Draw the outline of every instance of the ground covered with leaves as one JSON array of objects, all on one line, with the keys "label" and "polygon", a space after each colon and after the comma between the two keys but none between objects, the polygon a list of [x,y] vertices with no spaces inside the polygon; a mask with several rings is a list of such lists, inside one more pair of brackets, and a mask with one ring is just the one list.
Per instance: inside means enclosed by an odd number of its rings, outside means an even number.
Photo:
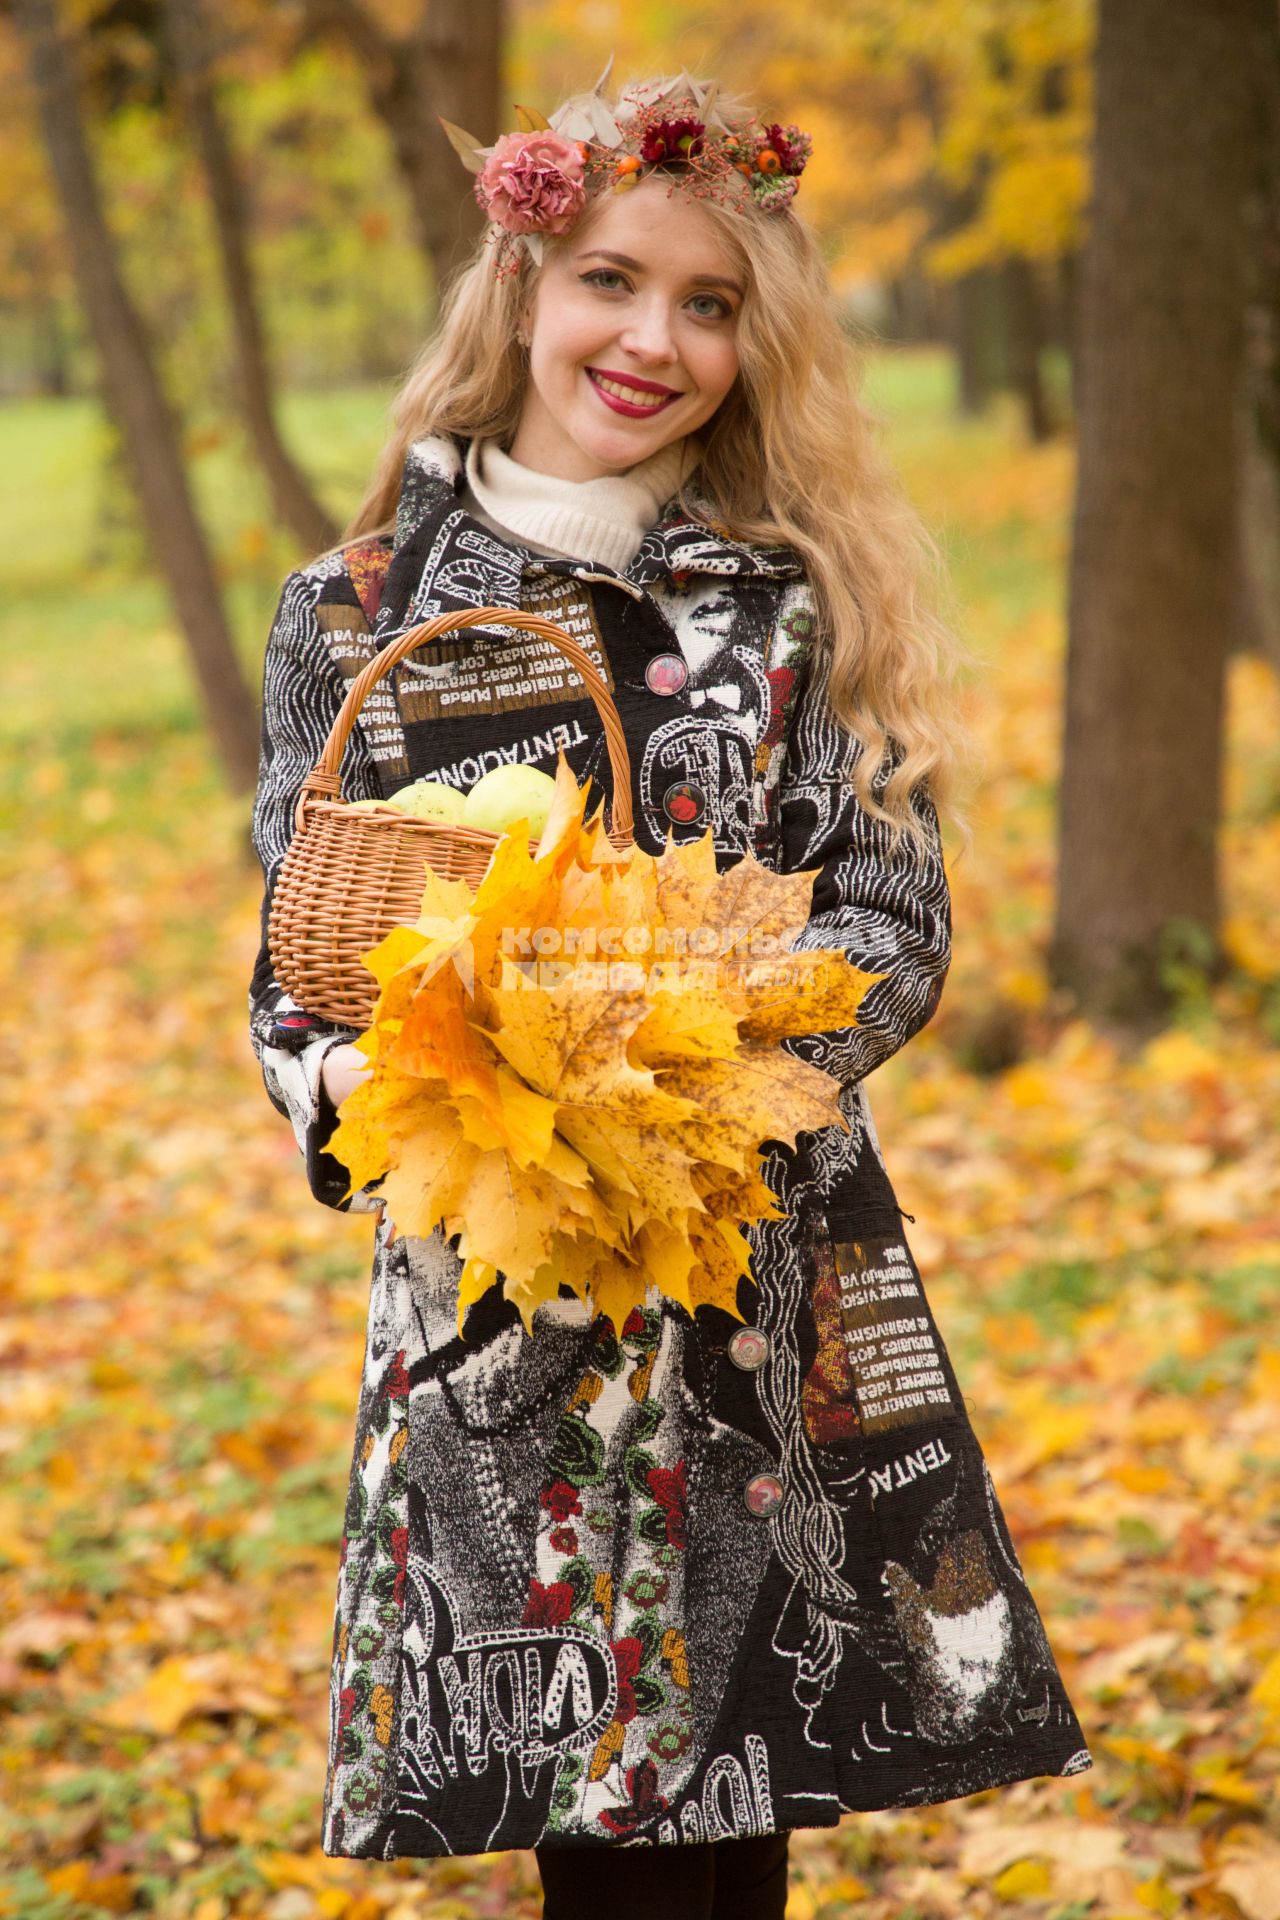
[{"label": "ground covered with leaves", "polygon": [[[530,1857],[383,1864],[326,1859],[319,1850],[332,1602],[363,1339],[371,1224],[312,1203],[290,1131],[268,1103],[248,1046],[244,1008],[260,899],[244,804],[225,799],[183,683],[181,655],[155,589],[109,555],[73,602],[49,532],[21,543],[20,639],[5,672],[3,786],[27,822],[2,850],[11,913],[0,925],[6,993],[0,1445],[0,1710],[3,1714],[0,1912],[31,1920],[149,1911],[176,1920],[466,1920],[539,1911]],[[936,1808],[849,1817],[835,1835],[798,1835],[789,1920],[1011,1915],[1124,1920],[1189,1913],[1280,1920],[1280,1524],[1275,1493],[1280,1439],[1280,697],[1271,671],[1252,658],[1232,664],[1230,768],[1223,850],[1231,974],[1215,986],[1184,966],[1174,1021],[1144,1047],[1126,1051],[1073,1016],[1046,984],[1063,646],[1060,600],[1071,459],[1065,445],[1025,451],[1008,417],[959,428],[945,419],[942,366],[927,357],[879,373],[914,494],[947,541],[969,630],[985,660],[972,705],[989,759],[971,852],[953,864],[956,959],[938,1017],[868,1088],[910,1237],[1097,1765],[1078,1779],[1027,1783]],[[274,549],[238,503],[223,516],[224,564],[257,651]],[[72,552],[94,507],[68,434],[50,419],[47,446]],[[366,440],[381,397],[347,408]],[[4,484],[39,499],[29,464]],[[21,532],[22,498],[1,503]]]}]

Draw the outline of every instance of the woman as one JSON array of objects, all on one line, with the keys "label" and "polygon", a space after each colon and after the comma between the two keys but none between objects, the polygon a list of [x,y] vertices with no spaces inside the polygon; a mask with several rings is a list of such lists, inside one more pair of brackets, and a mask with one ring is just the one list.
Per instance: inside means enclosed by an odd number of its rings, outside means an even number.
[{"label": "woman", "polygon": [[[764,1145],[761,1170],[787,1216],[749,1229],[755,1284],[740,1289],[744,1325],[711,1308],[691,1317],[656,1293],[618,1329],[568,1299],[542,1309],[531,1337],[493,1289],[456,1329],[456,1246],[442,1237],[401,1239],[380,1219],[337,1607],[323,1847],[332,1855],[387,1857],[536,1847],[550,1914],[782,1915],[789,1830],[835,1825],[843,1811],[930,1802],[1090,1764],[921,1285],[866,1101],[865,1077],[932,1016],[950,960],[950,906],[936,810],[950,796],[960,732],[948,688],[955,645],[916,592],[927,542],[873,452],[817,244],[792,205],[809,141],[682,77],[566,102],[547,127],[480,147],[453,128],[491,222],[398,401],[396,430],[346,547],[289,576],[269,642],[256,837],[270,898],[299,792],[352,677],[393,636],[442,611],[496,604],[541,611],[576,634],[611,687],[631,748],[637,844],[712,836],[721,871],[748,850],[781,872],[815,871],[811,918],[795,946],[836,948],[879,979],[855,1028],[785,1043],[838,1078],[848,1125]],[[347,798],[381,797],[424,775],[466,788],[490,766],[519,760],[611,785],[598,715],[578,674],[546,643],[496,623],[427,647],[365,704],[342,773]],[[375,1183],[355,1195],[326,1147],[340,1103],[368,1069],[351,1032],[306,1018],[273,981],[265,940],[252,991],[252,1032],[271,1099],[292,1121],[315,1195],[329,1205],[381,1212]]]}]

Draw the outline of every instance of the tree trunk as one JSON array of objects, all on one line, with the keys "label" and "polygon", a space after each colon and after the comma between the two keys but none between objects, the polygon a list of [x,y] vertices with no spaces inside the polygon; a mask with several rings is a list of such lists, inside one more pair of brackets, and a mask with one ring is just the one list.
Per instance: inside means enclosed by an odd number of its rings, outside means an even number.
[{"label": "tree trunk", "polygon": [[429,0],[413,33],[393,38],[358,0],[304,0],[306,14],[316,29],[341,33],[362,61],[371,103],[390,133],[397,168],[406,184],[422,250],[430,263],[437,293],[473,248],[485,222],[465,171],[436,118],[439,113],[488,144],[499,132],[499,93],[505,0]]},{"label": "tree trunk", "polygon": [[939,331],[938,312],[938,292],[934,283],[916,269],[909,267],[890,280],[887,287],[888,317],[886,322],[887,336],[894,344],[910,346],[930,344],[937,340]]},{"label": "tree trunk", "polygon": [[56,294],[47,294],[39,299],[35,314],[36,334],[36,358],[39,369],[39,392],[47,397],[65,398],[71,394],[71,373],[70,340],[61,302]]},{"label": "tree trunk", "polygon": [[1042,376],[1041,355],[1043,328],[1040,294],[1033,264],[1023,256],[1012,256],[1005,261],[1004,274],[1010,338],[1009,343],[1013,383],[1022,400],[1028,436],[1033,443],[1040,444],[1053,437],[1054,425]]},{"label": "tree trunk", "polygon": [[193,504],[176,430],[149,350],[141,320],[125,286],[106,219],[81,115],[73,48],[58,30],[52,0],[18,0],[17,17],[23,34],[51,171],[67,228],[79,295],[101,358],[109,402],[119,424],[156,557],[168,581],[193,660],[216,744],[229,780],[237,790],[251,789],[256,779],[259,731],[255,702],[241,670],[224,613],[212,558]]},{"label": "tree trunk", "polygon": [[956,358],[958,378],[957,399],[960,413],[972,416],[981,414],[996,391],[1006,384],[1007,374],[1004,332],[1005,312],[998,270],[984,265],[950,282],[950,336]]},{"label": "tree trunk", "polygon": [[334,546],[339,533],[283,442],[278,426],[248,244],[244,195],[218,105],[211,64],[207,22],[200,0],[166,0],[166,15],[182,103],[197,144],[209,195],[234,339],[239,403],[249,438],[267,480],[275,512],[305,552],[312,553]]},{"label": "tree trunk", "polygon": [[1250,30],[1263,0],[1100,0],[1093,208],[1080,292],[1079,458],[1071,572],[1057,912],[1051,952],[1053,980],[1075,994],[1085,1014],[1137,1037],[1162,1023],[1171,1007],[1165,961],[1218,955],[1219,889],[1217,845],[1223,765],[1224,671],[1233,602],[1238,395],[1242,356],[1245,200],[1252,138]]},{"label": "tree trunk", "polygon": [[1266,9],[1255,50],[1262,138],[1258,140],[1247,248],[1249,267],[1245,376],[1243,381],[1239,532],[1241,609],[1237,645],[1262,653],[1280,673],[1280,16]]},{"label": "tree trunk", "polygon": [[1068,377],[1068,402],[1071,421],[1076,421],[1078,405],[1079,325],[1079,299],[1081,256],[1077,250],[1062,256],[1058,264],[1054,293],[1048,312],[1049,338],[1066,353]]}]

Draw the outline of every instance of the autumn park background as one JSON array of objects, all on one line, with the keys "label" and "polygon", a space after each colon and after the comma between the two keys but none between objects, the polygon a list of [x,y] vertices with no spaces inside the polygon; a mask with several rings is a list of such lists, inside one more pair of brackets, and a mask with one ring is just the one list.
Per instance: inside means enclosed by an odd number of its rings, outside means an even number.
[{"label": "autumn park background", "polygon": [[1280,1920],[1280,1413],[1280,21],[1266,0],[842,0],[824,6],[649,0],[37,0],[0,6],[0,455],[5,1023],[0,1571],[0,1914],[34,1920],[145,1912],[181,1920],[453,1920],[537,1912],[531,1859],[338,1862],[318,1850],[332,1601],[366,1305],[370,1224],[312,1203],[290,1131],[266,1100],[245,1030],[261,880],[247,841],[261,653],[280,580],[352,514],[385,430],[387,405],[475,213],[433,113],[493,138],[519,99],[545,109],[601,72],[719,71],[815,134],[802,210],[820,226],[890,449],[946,556],[971,664],[966,700],[986,760],[973,797],[974,847],[952,861],[956,957],[937,1018],[873,1079],[870,1098],[918,1259],[1096,1760],[1095,1771],[922,1810],[861,1816],[795,1842],[791,1920],[1205,1915]]}]

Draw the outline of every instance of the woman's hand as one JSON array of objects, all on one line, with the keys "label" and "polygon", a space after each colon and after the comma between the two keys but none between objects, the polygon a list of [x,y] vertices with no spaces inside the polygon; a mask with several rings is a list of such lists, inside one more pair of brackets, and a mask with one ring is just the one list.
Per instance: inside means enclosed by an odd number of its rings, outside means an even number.
[{"label": "woman's hand", "polygon": [[[326,1054],[322,1063],[322,1080],[327,1094],[335,1109],[339,1108],[348,1095],[371,1074],[372,1070],[366,1055],[353,1044],[342,1044]],[[388,1230],[388,1239],[395,1239],[395,1228],[383,1202],[383,1220]]]},{"label": "woman's hand", "polygon": [[366,1055],[353,1044],[342,1044],[332,1049],[325,1055],[322,1065],[322,1078],[325,1091],[336,1110],[356,1087],[370,1076],[372,1069]]}]

